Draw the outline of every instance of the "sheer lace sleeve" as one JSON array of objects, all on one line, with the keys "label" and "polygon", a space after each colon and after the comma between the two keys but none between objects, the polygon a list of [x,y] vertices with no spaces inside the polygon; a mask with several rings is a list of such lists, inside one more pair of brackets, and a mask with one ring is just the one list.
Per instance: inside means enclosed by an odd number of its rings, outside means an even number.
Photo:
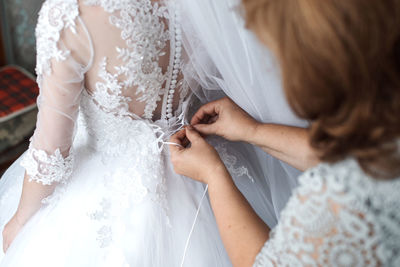
[{"label": "sheer lace sleeve", "polygon": [[71,174],[73,163],[73,153],[71,147],[74,136],[75,124],[78,115],[80,98],[83,89],[84,75],[90,66],[93,55],[89,34],[83,22],[79,16],[79,6],[77,0],[47,0],[43,5],[39,15],[38,25],[36,29],[37,45],[37,65],[36,69],[40,91],[38,102],[39,111],[36,129],[31,141],[30,147],[22,160],[21,164],[26,170],[29,179],[47,185],[65,182]]},{"label": "sheer lace sleeve", "polygon": [[348,161],[335,166],[322,165],[304,174],[300,180],[301,184],[282,213],[280,223],[271,233],[270,239],[264,246],[256,259],[254,267],[275,266],[399,266],[400,260],[399,250],[400,220],[398,213],[399,199],[399,181],[393,182],[385,182],[372,180],[365,175],[354,161]]}]

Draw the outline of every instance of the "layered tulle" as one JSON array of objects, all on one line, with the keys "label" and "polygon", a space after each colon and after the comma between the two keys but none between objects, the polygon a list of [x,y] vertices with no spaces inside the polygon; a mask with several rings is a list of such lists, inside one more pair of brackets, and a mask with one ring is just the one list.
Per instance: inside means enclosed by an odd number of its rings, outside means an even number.
[{"label": "layered tulle", "polygon": [[[273,123],[303,127],[307,126],[307,122],[301,120],[294,115],[285,98],[281,82],[278,63],[270,52],[256,37],[252,32],[245,27],[245,21],[239,0],[181,0],[180,4],[184,10],[182,28],[185,37],[182,44],[187,52],[189,63],[184,70],[192,90],[205,102],[227,95],[254,118],[263,123]],[[265,206],[273,206],[274,214],[266,213],[262,216],[267,224],[271,227],[275,226],[281,211],[286,204],[293,190],[298,184],[297,177],[301,173],[288,165],[268,155],[259,148],[237,148],[246,154],[245,159],[251,163],[257,174],[255,180],[264,192],[254,194],[249,192],[247,196],[255,206],[257,210],[265,210]],[[259,191],[258,185],[253,190]]]},{"label": "layered tulle", "polygon": [[[0,256],[0,266],[173,266],[187,266],[231,266],[222,244],[215,221],[207,198],[203,201],[192,235],[190,233],[201,198],[204,191],[204,186],[174,173],[170,164],[166,147],[159,153],[159,158],[146,156],[147,148],[157,145],[155,134],[151,143],[143,144],[142,150],[137,152],[137,157],[143,157],[139,165],[135,165],[135,159],[127,155],[113,156],[96,151],[88,145],[86,137],[78,133],[74,146],[76,160],[71,180],[64,186],[60,186],[37,213],[24,227],[12,244],[6,254]],[[17,160],[2,177],[0,185],[0,227],[1,230],[16,210],[21,192],[24,170]],[[154,193],[151,184],[155,181],[162,181],[154,183]],[[145,161],[154,167],[149,168]]]}]

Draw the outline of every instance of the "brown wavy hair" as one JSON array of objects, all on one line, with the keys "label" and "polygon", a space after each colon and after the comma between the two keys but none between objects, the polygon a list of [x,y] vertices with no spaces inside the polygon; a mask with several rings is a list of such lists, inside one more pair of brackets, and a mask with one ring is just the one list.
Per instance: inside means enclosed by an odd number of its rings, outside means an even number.
[{"label": "brown wavy hair", "polygon": [[312,121],[310,128],[310,143],[318,152],[321,160],[328,162],[336,162],[350,156],[355,157],[366,172],[377,178],[394,178],[400,176],[400,155],[399,151],[400,125],[400,0],[242,0],[248,28],[253,29],[260,39],[274,51],[281,66],[283,83],[289,104],[299,116]]}]

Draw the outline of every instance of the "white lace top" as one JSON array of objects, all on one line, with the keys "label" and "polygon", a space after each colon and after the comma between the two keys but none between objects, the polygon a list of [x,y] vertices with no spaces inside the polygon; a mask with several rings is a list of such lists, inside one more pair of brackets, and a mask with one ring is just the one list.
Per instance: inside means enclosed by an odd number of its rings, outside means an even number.
[{"label": "white lace top", "polygon": [[141,121],[151,124],[160,138],[165,135],[165,129],[171,129],[182,121],[185,101],[188,95],[188,87],[182,76],[183,57],[179,7],[174,1],[160,0],[46,0],[40,12],[36,31],[37,43],[37,71],[40,94],[38,101],[39,110],[37,126],[29,149],[22,160],[22,164],[31,180],[47,185],[54,183],[66,183],[73,170],[74,152],[72,146],[80,116],[85,117],[85,125],[95,147],[107,147],[115,152],[126,150],[127,144],[132,141],[127,130],[138,131],[138,125],[132,125],[132,120]]},{"label": "white lace top", "polygon": [[372,179],[363,172],[355,161],[350,159],[333,165],[323,164],[306,172],[300,179],[300,185],[281,214],[281,218],[279,224],[271,233],[270,239],[264,246],[256,259],[254,267],[277,266],[395,266],[400,266],[400,179],[385,181]]}]

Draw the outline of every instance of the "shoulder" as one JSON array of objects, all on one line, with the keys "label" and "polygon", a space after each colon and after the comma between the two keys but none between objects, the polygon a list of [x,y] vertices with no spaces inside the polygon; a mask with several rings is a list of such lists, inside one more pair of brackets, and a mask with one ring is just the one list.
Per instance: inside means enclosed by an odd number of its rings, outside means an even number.
[{"label": "shoulder", "polygon": [[[300,179],[300,186],[295,192],[295,197],[298,201],[296,205],[303,205],[297,208],[300,214],[297,218],[302,218],[303,227],[309,226],[312,230],[319,229],[318,236],[326,236],[326,228],[339,233],[333,237],[325,238],[328,242],[323,242],[325,249],[331,250],[329,242],[337,246],[345,244],[349,252],[357,254],[361,252],[370,256],[372,262],[377,259],[385,264],[400,260],[400,255],[395,252],[400,250],[400,213],[398,209],[400,205],[400,179],[388,180],[378,180],[366,174],[354,159],[349,159],[333,164],[322,164],[304,173]],[[358,242],[365,242],[362,247],[353,246]],[[316,225],[324,225],[325,230],[319,227],[315,228]]]},{"label": "shoulder", "polygon": [[373,266],[382,264],[386,266],[397,266],[400,261],[400,243],[400,214],[398,210],[400,203],[400,198],[398,193],[400,189],[400,180],[384,181],[375,180],[364,173],[355,160],[349,159],[335,164],[322,164],[304,173],[300,178],[300,185],[296,190],[283,211],[278,225],[271,233],[271,237],[258,256],[255,266],[271,266],[277,263],[288,266],[321,265],[337,266],[343,265],[343,259],[347,266]]},{"label": "shoulder", "polygon": [[67,48],[63,48],[58,45],[63,31],[66,30],[76,34],[76,21],[79,16],[79,0],[45,0],[39,13],[38,22],[36,28],[37,56],[37,66],[36,71],[39,78],[43,75],[51,73],[51,65],[50,61],[54,59],[57,61],[63,61],[69,56],[70,52]]},{"label": "shoulder", "polygon": [[319,192],[322,190],[329,194],[342,194],[351,195],[359,199],[364,199],[379,195],[383,198],[389,201],[400,201],[400,197],[397,196],[400,189],[400,177],[392,180],[381,180],[373,178],[364,172],[355,159],[351,158],[333,164],[323,163],[306,171],[299,179],[300,187],[295,191],[299,194],[307,194]]},{"label": "shoulder", "polygon": [[43,4],[41,9],[39,13],[38,23],[38,27],[47,25],[55,28],[60,30],[65,27],[72,27],[74,23],[73,22],[79,14],[79,0],[46,0]]},{"label": "shoulder", "polygon": [[361,213],[379,217],[384,214],[395,212],[399,218],[399,233],[400,231],[400,213],[393,208],[400,206],[400,178],[389,180],[379,180],[370,176],[363,171],[356,160],[350,158],[334,164],[321,164],[305,172],[299,179],[299,186],[294,192],[295,197],[301,199],[312,199],[311,203],[315,203],[315,199],[319,199],[322,202],[328,202],[333,203],[337,206],[344,207],[343,210],[351,210],[356,213]]}]

